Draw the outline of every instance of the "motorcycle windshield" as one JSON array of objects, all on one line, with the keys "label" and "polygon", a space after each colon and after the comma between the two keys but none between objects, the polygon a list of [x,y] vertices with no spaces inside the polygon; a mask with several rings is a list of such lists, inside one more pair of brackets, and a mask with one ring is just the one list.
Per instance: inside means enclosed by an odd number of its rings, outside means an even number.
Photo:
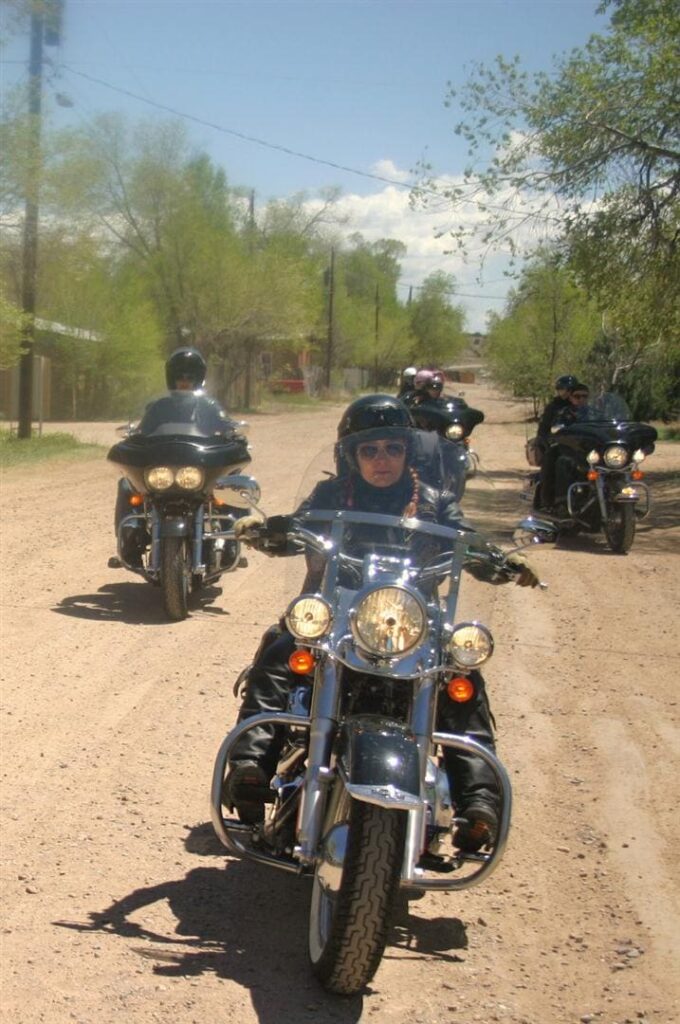
[{"label": "motorcycle windshield", "polygon": [[215,401],[198,392],[184,391],[174,391],[148,404],[136,432],[152,437],[175,436],[208,438],[217,435],[222,435],[234,429],[236,424],[226,416]]},{"label": "motorcycle windshield", "polygon": [[610,423],[630,422],[633,418],[625,398],[617,392],[605,392],[591,397],[578,418],[581,422],[601,423],[605,422]]},{"label": "motorcycle windshield", "polygon": [[[330,559],[343,563],[331,568],[342,588],[357,589],[371,581],[364,574],[391,573],[400,574],[406,564],[411,584],[431,598],[433,587],[432,567],[441,563],[447,565],[438,581],[442,594],[450,592],[455,558],[460,569],[466,551],[477,551],[482,561],[488,557],[485,541],[504,528],[497,514],[497,491],[481,474],[470,481],[463,510],[451,497],[423,484],[422,436],[420,431],[381,430],[352,434],[351,442],[325,448],[312,459],[298,493],[295,522],[316,535],[330,538],[333,528],[332,511],[345,508],[352,518],[337,529],[330,555],[307,549],[304,558],[287,558],[284,576],[287,601],[291,601],[302,592],[321,592]],[[456,586],[456,621],[482,621],[488,626],[494,617],[499,588],[459,570]]]}]

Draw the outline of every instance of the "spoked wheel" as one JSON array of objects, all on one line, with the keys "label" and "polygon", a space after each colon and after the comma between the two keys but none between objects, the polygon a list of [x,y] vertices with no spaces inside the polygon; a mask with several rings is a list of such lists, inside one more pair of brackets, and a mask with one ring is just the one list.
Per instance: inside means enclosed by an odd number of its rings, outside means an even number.
[{"label": "spoked wheel", "polygon": [[392,907],[399,887],[399,879],[403,856],[407,819],[407,813],[352,800],[346,820],[336,820],[326,833],[323,844],[323,857],[315,869],[310,912],[309,951],[313,972],[327,989],[338,994],[351,995],[360,992],[376,973],[386,944]]},{"label": "spoked wheel", "polygon": [[191,583],[191,571],[188,562],[188,554],[187,541],[180,537],[164,537],[161,543],[161,560],[160,573],[162,597],[164,610],[169,618],[174,621],[179,621],[185,619],[188,613],[188,599]]},{"label": "spoked wheel", "polygon": [[609,547],[613,552],[624,554],[628,552],[632,545],[634,539],[636,526],[634,505],[627,503],[611,503],[607,509],[607,516],[604,525],[604,531]]}]

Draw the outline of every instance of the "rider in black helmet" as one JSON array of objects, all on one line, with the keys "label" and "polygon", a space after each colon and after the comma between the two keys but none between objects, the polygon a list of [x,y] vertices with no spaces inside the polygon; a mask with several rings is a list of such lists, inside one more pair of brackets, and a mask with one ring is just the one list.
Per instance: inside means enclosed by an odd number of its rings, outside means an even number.
[{"label": "rider in black helmet", "polygon": [[577,378],[571,374],[566,374],[557,378],[554,385],[556,394],[546,405],[540,418],[536,436],[541,441],[550,435],[550,429],[559,417],[559,413],[569,407],[569,391],[577,382]]},{"label": "rider in black helmet", "polygon": [[[138,434],[151,434],[171,422],[177,424],[179,430],[184,423],[189,424],[207,438],[228,434],[237,428],[238,424],[230,418],[217,401],[205,395],[204,388],[208,366],[200,351],[192,347],[180,347],[171,353],[165,364],[165,375],[169,394],[149,402],[135,431]],[[148,539],[142,527],[136,526],[131,529],[124,528],[122,555],[129,565],[139,567],[142,563],[142,554]],[[117,536],[120,522],[130,511],[130,500],[134,493],[132,485],[126,477],[121,477],[118,483],[114,520],[114,530]],[[117,557],[109,560],[111,566],[119,564]]]},{"label": "rider in black helmet", "polygon": [[[315,509],[342,509],[412,516],[450,526],[465,524],[453,495],[436,491],[422,482],[413,461],[416,435],[410,413],[398,399],[388,395],[372,395],[359,398],[348,407],[339,422],[336,452],[340,475],[322,480],[292,516]],[[225,805],[235,807],[243,821],[254,824],[263,819],[264,796],[276,766],[281,746],[281,731],[268,725],[249,730],[236,744],[224,790]],[[491,839],[497,827],[498,796],[494,775],[480,758],[446,749],[445,758],[458,816],[468,821],[455,838],[458,846],[476,851]],[[295,678],[287,663],[296,643],[293,636],[281,625],[266,631],[248,675],[239,721],[265,710],[284,710]],[[465,733],[492,748],[494,740],[484,682],[479,672],[472,674],[476,695],[468,704],[456,704],[442,693],[439,712],[441,723],[456,733]],[[243,540],[273,555],[292,554],[285,533],[290,517],[271,517],[264,528],[260,519],[251,515],[237,522],[236,531]],[[356,527],[350,541],[360,546],[389,542],[389,529],[361,524]],[[317,589],[323,570],[323,558],[310,556],[303,593]],[[524,558],[513,554],[508,559],[519,570],[518,584],[535,586],[539,580]],[[478,577],[495,583],[507,579],[494,567],[486,566],[473,571]],[[486,545],[499,567],[504,556],[499,550]]]}]

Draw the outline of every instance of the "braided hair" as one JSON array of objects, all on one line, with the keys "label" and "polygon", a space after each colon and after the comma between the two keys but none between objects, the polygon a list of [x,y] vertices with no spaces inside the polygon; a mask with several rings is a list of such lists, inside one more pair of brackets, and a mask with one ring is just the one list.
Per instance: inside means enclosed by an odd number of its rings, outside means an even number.
[{"label": "braided hair", "polygon": [[[406,469],[411,479],[412,487],[410,497],[402,512],[402,516],[406,518],[411,518],[416,516],[418,511],[419,497],[420,477],[417,470],[411,466],[407,466]],[[352,472],[344,480],[343,506],[350,511],[354,506],[355,476]]]}]

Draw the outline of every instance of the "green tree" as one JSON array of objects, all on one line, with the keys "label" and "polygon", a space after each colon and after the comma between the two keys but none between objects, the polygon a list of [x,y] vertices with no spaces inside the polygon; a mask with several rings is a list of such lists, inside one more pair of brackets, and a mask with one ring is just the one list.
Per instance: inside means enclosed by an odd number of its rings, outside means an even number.
[{"label": "green tree", "polygon": [[[530,76],[517,61],[498,57],[493,67],[480,67],[459,96],[451,89],[446,104],[460,104],[463,116],[455,129],[468,143],[471,163],[460,186],[443,190],[431,179],[425,183],[453,213],[472,200],[486,217],[471,233],[492,247],[506,247],[523,256],[533,253],[537,227],[559,244],[562,258],[614,328],[611,335],[618,349],[617,364],[628,372],[651,373],[663,351],[680,347],[680,101],[680,8],[676,0],[606,0],[599,9],[612,11],[608,31],[591,37],[586,45],[557,60],[552,70]],[[452,226],[453,235],[465,250],[472,235],[462,224]],[[419,197],[427,203],[428,191],[422,190]]]},{"label": "green tree", "polygon": [[600,332],[600,317],[594,304],[550,252],[544,252],[524,268],[517,287],[510,293],[504,315],[491,316],[487,345],[487,354],[496,379],[514,394],[531,399],[535,414],[546,398],[551,394],[555,378],[562,373],[572,373],[591,381],[590,352]]},{"label": "green tree", "polygon": [[427,277],[420,289],[418,295],[409,308],[410,327],[413,340],[409,354],[410,361],[417,364],[449,365],[466,344],[463,334],[465,315],[461,306],[451,303],[455,293],[455,279],[450,275],[438,270]]}]

